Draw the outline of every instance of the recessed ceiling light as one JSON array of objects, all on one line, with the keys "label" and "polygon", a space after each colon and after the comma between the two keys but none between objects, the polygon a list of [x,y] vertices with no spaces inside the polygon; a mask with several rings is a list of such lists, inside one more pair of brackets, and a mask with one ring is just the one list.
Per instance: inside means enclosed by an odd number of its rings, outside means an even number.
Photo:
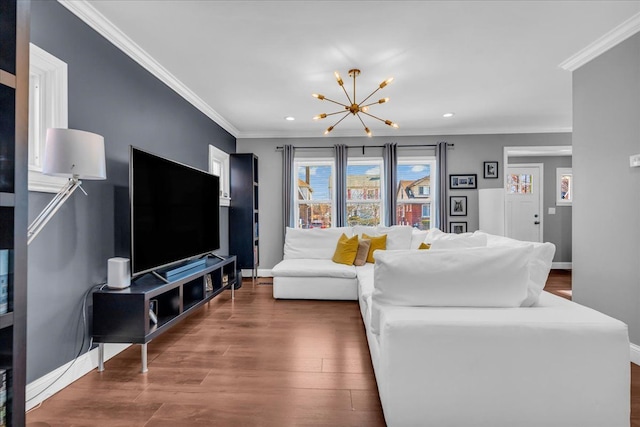
[{"label": "recessed ceiling light", "polygon": [[286,115],[285,120],[290,121],[294,121],[295,119],[295,118],[291,116],[287,116]]},{"label": "recessed ceiling light", "polygon": [[454,116],[456,114],[452,112],[447,113],[443,114],[444,119],[445,118],[449,118]]}]

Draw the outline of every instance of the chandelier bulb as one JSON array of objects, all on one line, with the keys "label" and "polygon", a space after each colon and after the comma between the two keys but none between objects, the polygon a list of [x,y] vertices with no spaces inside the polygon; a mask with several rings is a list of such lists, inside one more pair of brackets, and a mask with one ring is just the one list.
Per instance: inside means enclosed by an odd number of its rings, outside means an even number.
[{"label": "chandelier bulb", "polygon": [[336,71],[335,70],[334,75],[337,81],[340,86],[343,86],[343,81],[340,76],[338,72]]},{"label": "chandelier bulb", "polygon": [[322,113],[322,114],[314,116],[313,119],[314,120],[318,120],[323,119],[327,117],[327,114],[326,113]]},{"label": "chandelier bulb", "polygon": [[366,113],[367,111],[368,113],[369,107],[367,106],[365,106],[360,109],[361,111]]},{"label": "chandelier bulb", "polygon": [[333,126],[329,126],[331,127],[328,127],[324,133],[326,135],[332,131],[334,127]]},{"label": "chandelier bulb", "polygon": [[381,83],[379,86],[380,89],[384,88],[387,85],[392,82],[394,78],[392,77],[389,78]]},{"label": "chandelier bulb", "polygon": [[365,127],[365,131],[368,137],[371,137],[372,135],[372,134],[369,128],[367,127]]},{"label": "chandelier bulb", "polygon": [[389,120],[385,120],[385,124],[394,128],[398,128],[399,127],[398,124],[395,123]]},{"label": "chandelier bulb", "polygon": [[389,101],[389,99],[390,98],[386,97],[381,99],[377,102],[381,104]]},{"label": "chandelier bulb", "polygon": [[320,100],[324,100],[325,99],[324,95],[315,93],[313,93],[312,96]]}]

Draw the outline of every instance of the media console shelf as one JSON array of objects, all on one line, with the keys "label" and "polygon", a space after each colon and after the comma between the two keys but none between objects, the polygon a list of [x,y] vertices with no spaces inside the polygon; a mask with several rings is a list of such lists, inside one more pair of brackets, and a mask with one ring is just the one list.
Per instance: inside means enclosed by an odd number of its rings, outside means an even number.
[{"label": "media console shelf", "polygon": [[[181,321],[200,307],[225,290],[231,290],[233,300],[237,280],[236,255],[222,258],[208,257],[206,263],[172,276],[169,283],[150,273],[135,279],[130,287],[120,290],[103,289],[93,293],[93,341],[99,344],[99,371],[104,371],[104,343],[132,343],[141,345],[142,372],[147,372],[147,343]],[[157,319],[156,324],[150,311],[154,313]]]}]

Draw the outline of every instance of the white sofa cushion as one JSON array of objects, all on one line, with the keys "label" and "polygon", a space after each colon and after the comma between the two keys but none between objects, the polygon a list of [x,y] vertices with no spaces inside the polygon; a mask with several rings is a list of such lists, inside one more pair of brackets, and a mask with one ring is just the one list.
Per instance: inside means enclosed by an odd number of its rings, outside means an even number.
[{"label": "white sofa cushion", "polygon": [[380,318],[380,334],[368,339],[386,422],[390,426],[411,426],[536,427],[547,426],[578,427],[629,426],[629,345],[627,329],[623,323],[595,311],[542,291],[539,306],[531,308],[474,308],[462,307],[440,308],[385,306]]},{"label": "white sofa cushion", "polygon": [[545,286],[552,264],[556,249],[554,244],[547,242],[544,243],[519,241],[511,238],[490,234],[481,231],[477,231],[473,234],[487,237],[487,247],[511,247],[513,248],[527,246],[533,246],[533,255],[530,259],[530,273],[527,298],[523,301],[522,306],[527,307],[531,306],[537,303],[540,295]]},{"label": "white sofa cushion", "polygon": [[517,248],[490,247],[447,250],[404,251],[386,251],[375,254],[376,261],[374,269],[374,299],[380,303],[409,306],[456,306],[479,307],[518,307],[526,297],[527,285],[529,277],[529,258],[533,249],[530,245]]},{"label": "white sofa cushion", "polygon": [[413,228],[409,226],[396,225],[388,227],[384,226],[378,226],[374,227],[368,226],[361,226],[357,225],[353,227],[353,233],[361,237],[363,233],[374,237],[383,235],[387,235],[386,246],[386,250],[393,250],[410,249],[412,241],[412,234]]},{"label": "white sofa cushion", "polygon": [[334,254],[338,240],[343,233],[349,237],[353,236],[352,227],[341,227],[322,229],[302,229],[287,227],[285,235],[284,254],[283,259],[324,259],[331,260]]},{"label": "white sofa cushion", "polygon": [[333,262],[331,259],[284,259],[271,269],[273,277],[318,277],[341,278],[356,278],[356,267],[352,265],[347,265]]},{"label": "white sofa cushion", "polygon": [[373,304],[371,325],[373,333],[379,334],[380,308],[386,306],[477,307],[519,307],[526,297],[529,277],[529,259],[533,250],[530,245],[516,248],[498,247],[473,248],[450,250],[437,250],[381,251],[375,255]]},{"label": "white sofa cushion", "polygon": [[481,247],[487,247],[487,236],[480,234],[476,235],[469,233],[460,234],[444,233],[432,238],[430,242],[427,242],[431,245],[430,249],[457,249]]}]

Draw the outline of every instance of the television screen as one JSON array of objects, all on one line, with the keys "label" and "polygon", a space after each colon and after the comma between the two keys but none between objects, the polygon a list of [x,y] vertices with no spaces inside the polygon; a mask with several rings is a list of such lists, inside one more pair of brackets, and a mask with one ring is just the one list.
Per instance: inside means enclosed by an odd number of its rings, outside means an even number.
[{"label": "television screen", "polygon": [[131,272],[134,276],[164,267],[214,251],[220,247],[219,221],[219,178],[206,172],[141,150],[132,146],[130,154],[129,176],[130,180],[131,236]]}]

